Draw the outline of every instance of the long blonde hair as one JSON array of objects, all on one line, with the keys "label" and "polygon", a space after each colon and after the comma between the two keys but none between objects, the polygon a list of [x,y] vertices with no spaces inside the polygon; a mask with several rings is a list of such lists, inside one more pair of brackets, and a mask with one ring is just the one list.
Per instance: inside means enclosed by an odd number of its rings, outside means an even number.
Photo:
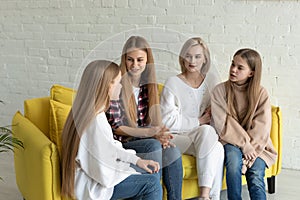
[{"label": "long blonde hair", "polygon": [[210,54],[208,47],[205,43],[202,38],[198,37],[194,37],[187,40],[182,47],[179,56],[179,63],[181,67],[181,71],[182,73],[186,72],[187,69],[186,68],[184,65],[185,57],[189,49],[194,46],[199,45],[203,48],[204,58],[205,56],[205,62],[201,68],[201,74],[205,76],[209,70],[210,68],[211,63]]},{"label": "long blonde hair", "polygon": [[[250,120],[251,116],[254,112],[255,106],[259,97],[262,68],[262,63],[261,58],[258,52],[252,49],[244,48],[246,49],[241,49],[237,51],[234,55],[234,57],[236,56],[240,56],[243,60],[247,62],[248,65],[253,72],[253,76],[248,78],[247,82],[248,84],[247,90],[248,104],[249,105],[245,117],[242,119],[241,124],[246,130],[249,129],[250,125],[251,125]],[[233,90],[233,83],[229,80],[225,83],[227,100],[228,110],[231,115],[237,119],[237,115],[236,110],[234,105],[235,99],[234,93]]]},{"label": "long blonde hair", "polygon": [[119,66],[113,62],[102,60],[97,60],[88,64],[83,73],[72,108],[67,118],[62,134],[62,161],[61,165],[62,171],[62,188],[61,192],[63,196],[74,198],[74,184],[76,164],[75,160],[78,150],[81,136],[83,132],[90,123],[95,117],[97,113],[107,110],[109,103],[109,96],[108,96],[110,85],[120,72]]},{"label": "long blonde hair", "polygon": [[148,125],[152,125],[156,126],[161,124],[161,116],[159,104],[159,98],[157,85],[156,81],[156,77],[154,61],[153,54],[151,49],[147,41],[143,37],[137,36],[131,36],[124,45],[122,52],[121,61],[120,65],[122,74],[122,83],[123,87],[122,88],[121,97],[124,107],[125,115],[129,126],[133,127],[137,127],[137,107],[133,92],[130,74],[128,72],[126,64],[126,57],[128,52],[133,49],[137,49],[146,52],[147,56],[147,60],[146,67],[144,71],[141,75],[140,85],[146,85],[148,90],[148,97],[149,101],[148,106],[148,113],[146,113],[146,120]]}]

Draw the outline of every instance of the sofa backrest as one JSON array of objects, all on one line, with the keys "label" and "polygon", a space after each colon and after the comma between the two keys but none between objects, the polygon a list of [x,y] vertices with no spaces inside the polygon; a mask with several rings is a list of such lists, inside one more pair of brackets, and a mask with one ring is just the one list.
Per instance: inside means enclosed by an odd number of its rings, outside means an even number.
[{"label": "sofa backrest", "polygon": [[56,84],[55,84],[51,87],[50,92],[50,99],[64,104],[67,105],[72,105],[73,99],[75,98],[76,92],[76,91],[70,88],[66,87]]},{"label": "sofa backrest", "polygon": [[37,127],[49,138],[49,107],[50,109],[49,99],[51,98],[47,97],[40,97],[42,98],[37,98],[29,99],[24,101],[24,116],[28,119]]},{"label": "sofa backrest", "polygon": [[50,97],[45,97],[30,99],[24,101],[24,116],[28,119],[46,135],[58,148],[60,155],[61,151],[61,140],[60,136],[67,116],[70,110],[74,96],[76,93],[73,89],[69,88],[56,84],[51,87],[50,92]]}]

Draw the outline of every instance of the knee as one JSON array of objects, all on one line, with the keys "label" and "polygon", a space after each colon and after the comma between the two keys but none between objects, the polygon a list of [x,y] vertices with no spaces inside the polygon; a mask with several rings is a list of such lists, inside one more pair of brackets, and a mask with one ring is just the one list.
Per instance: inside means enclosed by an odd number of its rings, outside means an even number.
[{"label": "knee", "polygon": [[217,142],[216,145],[216,147],[215,147],[217,150],[219,154],[224,156],[225,154],[224,146],[219,142]]},{"label": "knee", "polygon": [[263,180],[265,175],[265,166],[266,166],[264,161],[260,158],[257,158],[253,165],[247,170],[246,176],[251,177],[254,179],[261,180]]},{"label": "knee", "polygon": [[216,134],[216,133],[215,129],[210,125],[204,124],[198,127],[201,129],[202,129],[203,132],[208,132],[210,134]]},{"label": "knee", "polygon": [[215,148],[215,149],[217,152],[218,157],[219,161],[220,162],[224,162],[225,154],[224,148],[222,144],[219,142],[217,142]]},{"label": "knee", "polygon": [[161,151],[162,149],[161,144],[158,140],[154,139],[148,139],[146,145],[147,150],[148,148],[148,152],[152,152]]},{"label": "knee", "polygon": [[170,147],[172,148],[168,148],[164,149],[164,151],[167,156],[179,158],[181,159],[181,150],[180,152],[179,148],[175,147]]},{"label": "knee", "polygon": [[242,163],[242,154],[239,149],[239,148],[232,146],[234,145],[226,146],[229,144],[226,144],[225,147],[225,161],[226,169],[228,172],[235,173],[241,173]]},{"label": "knee", "polygon": [[229,144],[226,144],[224,147],[225,152],[225,156],[227,160],[229,160],[233,162],[234,161],[236,162],[240,160],[240,161],[242,160],[242,156],[243,154],[241,150],[237,147],[233,145]]},{"label": "knee", "polygon": [[182,164],[182,155],[180,150],[178,149],[180,148],[175,147],[171,147],[173,148],[170,148],[171,155],[170,157],[177,163],[181,166]]},{"label": "knee", "polygon": [[173,147],[165,149],[163,151],[163,158],[164,166],[173,165],[179,166],[176,168],[181,169],[182,167],[182,156],[180,150],[176,147]]}]

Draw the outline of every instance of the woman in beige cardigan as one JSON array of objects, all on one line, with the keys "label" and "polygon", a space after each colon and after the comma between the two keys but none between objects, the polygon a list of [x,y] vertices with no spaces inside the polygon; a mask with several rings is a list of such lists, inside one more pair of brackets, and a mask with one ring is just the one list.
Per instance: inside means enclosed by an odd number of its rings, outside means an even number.
[{"label": "woman in beige cardigan", "polygon": [[228,191],[227,194],[229,200],[241,200],[241,174],[245,173],[251,200],[252,199],[266,200],[264,179],[265,171],[265,167],[269,167],[274,163],[277,154],[274,149],[269,135],[271,126],[271,107],[268,94],[265,88],[260,85],[262,66],[260,55],[255,50],[249,49],[240,49],[234,55],[229,72],[229,80],[216,86],[212,93],[211,102],[212,115],[215,125],[216,130],[219,135],[221,141],[224,145],[225,153],[226,179]]}]

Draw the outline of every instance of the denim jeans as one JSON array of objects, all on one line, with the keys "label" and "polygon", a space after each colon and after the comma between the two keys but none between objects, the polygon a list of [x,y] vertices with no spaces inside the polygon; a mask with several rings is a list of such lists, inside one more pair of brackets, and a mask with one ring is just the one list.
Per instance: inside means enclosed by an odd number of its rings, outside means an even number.
[{"label": "denim jeans", "polygon": [[162,199],[162,188],[159,179],[153,174],[141,174],[139,175],[132,175],[128,177],[124,180],[115,186],[113,194],[111,198],[112,200],[119,199],[146,200]]},{"label": "denim jeans", "polygon": [[[175,147],[168,148],[163,150],[159,141],[151,138],[145,139],[138,139],[124,143],[123,144],[124,149],[134,149],[137,153],[138,156],[144,159],[151,159],[156,161],[160,163],[161,169],[159,175],[158,173],[158,178],[162,177],[167,190],[167,196],[168,200],[177,200],[181,199],[182,185],[182,180],[183,174],[181,154],[179,149]],[[136,170],[143,173],[147,173],[145,171],[137,167],[135,167]]]},{"label": "denim jeans", "polygon": [[[225,160],[226,172],[227,194],[228,200],[241,200],[242,183],[241,178],[242,174],[241,169],[242,171],[242,158],[243,154],[240,148],[227,143],[224,147],[225,151]],[[253,164],[251,168],[248,168],[246,174],[245,174],[247,182],[248,189],[250,196],[251,200],[266,200],[266,196],[264,179],[265,173],[266,164],[262,159],[258,157]]]}]

